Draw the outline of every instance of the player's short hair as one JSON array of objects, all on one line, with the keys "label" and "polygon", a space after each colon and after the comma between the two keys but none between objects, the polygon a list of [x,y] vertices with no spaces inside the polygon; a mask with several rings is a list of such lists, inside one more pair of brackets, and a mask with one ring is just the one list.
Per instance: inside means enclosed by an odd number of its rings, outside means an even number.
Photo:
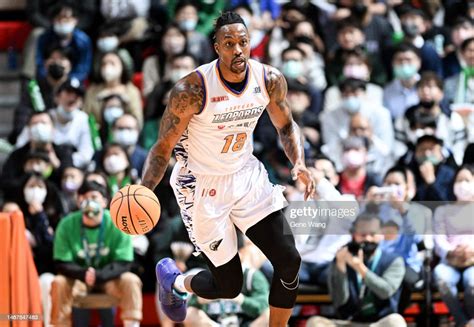
[{"label": "player's short hair", "polygon": [[223,13],[216,19],[214,27],[214,36],[213,38],[215,42],[216,38],[216,35],[220,28],[226,25],[234,24],[238,23],[243,24],[247,29],[247,27],[244,21],[241,16],[236,13],[232,11],[228,11]]}]

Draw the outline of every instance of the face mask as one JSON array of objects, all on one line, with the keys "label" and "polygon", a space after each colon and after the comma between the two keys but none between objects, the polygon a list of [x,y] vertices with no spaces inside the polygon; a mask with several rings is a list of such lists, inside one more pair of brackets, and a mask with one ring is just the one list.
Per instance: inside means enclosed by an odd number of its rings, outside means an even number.
[{"label": "face mask", "polygon": [[363,249],[364,258],[370,258],[378,247],[378,244],[374,242],[372,242],[364,241],[361,245],[362,251]]},{"label": "face mask", "polygon": [[114,36],[110,36],[108,37],[104,37],[97,40],[97,45],[98,49],[102,52],[108,52],[113,51],[117,49],[119,45],[119,41],[118,37]]},{"label": "face mask", "polygon": [[354,78],[367,81],[369,78],[369,73],[368,68],[364,65],[345,65],[343,69],[343,73],[344,77],[349,78]]},{"label": "face mask", "polygon": [[47,192],[46,188],[35,186],[33,187],[29,187],[24,189],[24,194],[25,200],[27,204],[38,203],[42,204],[45,200],[47,193]]},{"label": "face mask", "polygon": [[183,77],[187,75],[188,74],[188,70],[184,69],[173,69],[170,73],[170,79],[172,83],[175,83]]},{"label": "face mask", "polygon": [[71,193],[76,191],[79,189],[80,185],[80,184],[73,180],[69,179],[62,181],[62,189],[67,192]]},{"label": "face mask", "polygon": [[419,33],[419,30],[417,25],[412,23],[402,23],[402,29],[405,35],[411,38],[412,38],[416,37]]},{"label": "face mask", "polygon": [[393,68],[393,71],[395,78],[402,80],[408,80],[415,76],[417,72],[417,68],[415,65],[411,64],[403,64],[399,65],[395,65]]},{"label": "face mask", "polygon": [[53,130],[51,126],[47,124],[41,123],[36,123],[30,127],[30,136],[32,141],[43,143],[48,143],[52,141],[53,137]]},{"label": "face mask", "polygon": [[100,214],[102,209],[101,205],[97,201],[89,199],[89,200],[83,200],[80,206],[82,211],[87,217],[92,218],[96,217]]},{"label": "face mask", "polygon": [[192,19],[187,19],[180,22],[179,23],[180,28],[183,30],[187,32],[195,30],[195,28],[197,25],[197,21]]},{"label": "face mask", "polygon": [[431,155],[429,156],[418,158],[416,159],[417,161],[420,165],[427,161],[431,163],[435,166],[437,166],[440,162],[441,160],[436,157],[437,156]]},{"label": "face mask", "polygon": [[284,62],[282,68],[282,72],[286,77],[295,79],[301,76],[303,72],[303,65],[301,61],[293,60],[289,60]]},{"label": "face mask", "polygon": [[434,107],[435,103],[434,100],[428,101],[426,101],[420,100],[420,106],[426,109],[430,109]]},{"label": "face mask", "polygon": [[463,182],[458,182],[454,184],[454,193],[458,201],[473,201],[474,199],[474,182],[462,181]]},{"label": "face mask", "polygon": [[104,168],[108,174],[109,174],[113,175],[123,171],[128,167],[128,163],[126,159],[125,160],[122,156],[116,155],[110,155],[109,157],[104,160]]},{"label": "face mask", "polygon": [[119,68],[114,66],[108,65],[105,66],[101,68],[101,74],[103,78],[106,82],[108,82],[119,79],[122,74],[122,70]]},{"label": "face mask", "polygon": [[64,76],[65,70],[64,66],[61,65],[56,63],[54,63],[48,66],[48,75],[55,80],[59,80],[60,79]]},{"label": "face mask", "polygon": [[104,120],[110,125],[112,125],[117,118],[121,117],[124,113],[124,112],[123,108],[114,106],[112,107],[108,107],[104,109]]},{"label": "face mask", "polygon": [[120,129],[122,130],[118,130],[114,131],[113,136],[114,141],[119,144],[126,147],[131,146],[136,144],[138,140],[138,131],[131,129]]},{"label": "face mask", "polygon": [[342,106],[348,113],[353,114],[357,113],[360,111],[361,103],[359,98],[354,96],[349,96],[351,97],[345,98],[342,102]]},{"label": "face mask", "polygon": [[77,110],[75,109],[71,111],[66,111],[63,106],[58,106],[57,108],[57,112],[60,117],[64,120],[68,122],[72,120],[74,117],[74,112]]},{"label": "face mask", "polygon": [[55,33],[61,36],[66,36],[73,32],[73,31],[75,28],[75,24],[73,23],[56,23],[53,28],[54,28]]},{"label": "face mask", "polygon": [[180,53],[184,50],[184,47],[185,43],[180,41],[178,38],[174,37],[175,38],[169,38],[164,42],[163,46],[164,50],[167,54],[174,55]]},{"label": "face mask", "polygon": [[347,168],[357,168],[363,165],[364,163],[364,154],[359,151],[355,150],[350,150],[346,152],[344,152],[342,159],[343,166]]}]

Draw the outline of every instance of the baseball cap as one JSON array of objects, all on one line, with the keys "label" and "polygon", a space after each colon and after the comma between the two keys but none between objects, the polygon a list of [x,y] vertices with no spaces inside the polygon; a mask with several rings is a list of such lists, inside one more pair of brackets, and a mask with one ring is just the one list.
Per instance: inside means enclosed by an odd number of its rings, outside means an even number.
[{"label": "baseball cap", "polygon": [[80,81],[76,78],[70,78],[60,85],[57,91],[57,93],[59,93],[65,90],[74,92],[78,95],[80,96],[84,96],[85,92],[85,90]]}]

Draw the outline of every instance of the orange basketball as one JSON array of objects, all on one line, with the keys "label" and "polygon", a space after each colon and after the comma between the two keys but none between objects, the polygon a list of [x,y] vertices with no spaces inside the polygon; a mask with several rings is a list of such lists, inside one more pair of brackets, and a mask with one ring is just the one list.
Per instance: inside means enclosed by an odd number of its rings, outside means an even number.
[{"label": "orange basketball", "polygon": [[123,232],[131,235],[144,234],[152,230],[159,220],[161,211],[161,207],[158,199],[152,191],[146,187],[141,185],[127,185],[118,191],[114,196],[110,204],[110,211],[112,220],[116,227]]}]

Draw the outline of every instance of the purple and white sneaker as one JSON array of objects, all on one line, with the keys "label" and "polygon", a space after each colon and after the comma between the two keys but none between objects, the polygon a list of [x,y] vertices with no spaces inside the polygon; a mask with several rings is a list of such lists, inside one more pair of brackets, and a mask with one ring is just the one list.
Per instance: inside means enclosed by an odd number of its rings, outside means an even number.
[{"label": "purple and white sneaker", "polygon": [[181,274],[175,263],[175,261],[170,258],[164,258],[158,262],[156,266],[156,274],[159,290],[159,300],[163,311],[169,318],[175,322],[183,322],[186,316],[187,309],[186,302],[187,294],[180,293],[174,289],[173,285],[177,276]]}]

